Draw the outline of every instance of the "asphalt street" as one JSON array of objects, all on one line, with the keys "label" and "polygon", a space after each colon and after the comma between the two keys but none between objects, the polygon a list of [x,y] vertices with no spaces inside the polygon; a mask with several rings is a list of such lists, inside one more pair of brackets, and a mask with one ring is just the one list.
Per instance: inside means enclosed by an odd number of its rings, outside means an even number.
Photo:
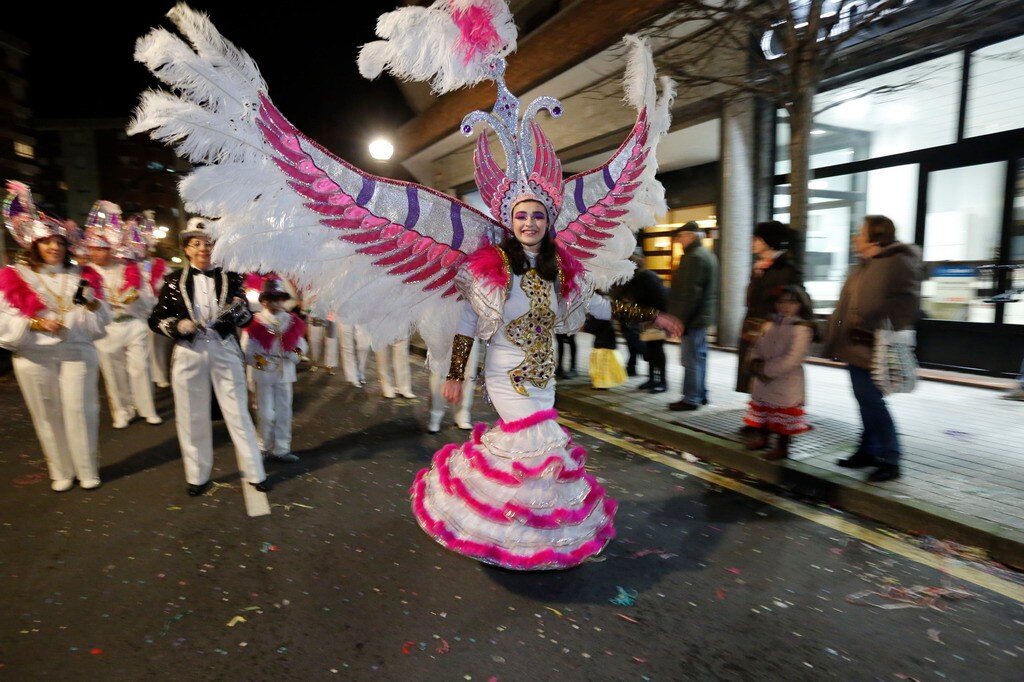
[{"label": "asphalt street", "polygon": [[[415,474],[444,443],[466,437],[451,426],[437,435],[426,434],[425,375],[417,371],[417,399],[384,400],[375,384],[356,390],[337,376],[303,373],[296,387],[295,464],[269,464],[271,515],[247,517],[232,448],[222,423],[216,430],[215,488],[199,499],[186,496],[169,390],[157,393],[163,426],[136,421],[125,431],[113,431],[105,410],[100,435],[103,486],[95,491],[51,492],[39,448],[13,376],[0,378],[0,577],[0,680],[83,679],[320,680],[1020,680],[1024,662],[1024,578],[986,562],[971,563],[966,550],[896,535],[828,510],[774,497],[650,443],[618,437],[596,423],[573,434],[589,451],[588,466],[619,501],[618,535],[597,560],[560,572],[517,573],[487,566],[444,550],[418,528],[410,511],[408,490]],[[479,405],[473,417],[493,422],[493,412]]]}]

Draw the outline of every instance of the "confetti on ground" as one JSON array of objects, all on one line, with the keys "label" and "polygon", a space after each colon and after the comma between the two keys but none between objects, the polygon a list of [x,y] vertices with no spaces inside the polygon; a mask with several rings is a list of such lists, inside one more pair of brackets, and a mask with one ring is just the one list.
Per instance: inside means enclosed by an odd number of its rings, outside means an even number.
[{"label": "confetti on ground", "polygon": [[715,589],[715,595],[718,600],[724,600],[726,595],[726,590],[720,587]]},{"label": "confetti on ground", "polygon": [[940,638],[941,631],[935,629],[930,629],[927,631],[928,639],[940,644],[944,644]]},{"label": "confetti on ground", "polygon": [[609,603],[620,606],[634,606],[639,593],[635,590],[627,590],[620,586],[617,586],[618,594],[614,597],[609,599]]},{"label": "confetti on ground", "polygon": [[640,622],[623,614],[617,612],[616,616],[625,620],[631,622],[635,624],[639,624]]},{"label": "confetti on ground", "polygon": [[447,654],[450,650],[450,645],[446,640],[442,639],[440,644],[436,650],[437,654]]},{"label": "confetti on ground", "polygon": [[239,615],[235,615],[227,624],[226,623],[227,627],[233,627],[238,624],[247,622],[245,618]]},{"label": "confetti on ground", "polygon": [[416,642],[412,641],[408,641],[403,644],[402,649],[402,653],[405,655],[409,655],[412,647],[416,646]]},{"label": "confetti on ground", "polygon": [[726,568],[725,570],[733,574],[739,574],[741,571],[741,569],[733,567],[729,567],[731,568]]},{"label": "confetti on ground", "polygon": [[93,655],[101,655],[104,651],[100,648],[94,648],[90,650],[90,654]]},{"label": "confetti on ground", "polygon": [[677,556],[679,554],[671,553],[661,548],[646,548],[648,549],[637,550],[629,554],[628,558],[634,559],[641,558],[652,555],[655,555],[663,559],[669,559]]},{"label": "confetti on ground", "polygon": [[701,460],[692,454],[687,452],[683,452],[682,456],[684,460],[690,463],[697,463],[701,461]]},{"label": "confetti on ground", "polygon": [[563,616],[562,612],[558,611],[558,610],[551,607],[544,607],[548,610],[554,613],[558,616],[561,617]]},{"label": "confetti on ground", "polygon": [[906,588],[891,585],[875,590],[868,590],[851,594],[846,598],[849,603],[876,607],[886,610],[890,610],[910,608],[931,608],[942,612],[948,608],[943,599],[950,600],[968,599],[976,596],[967,590],[956,588],[930,587],[915,586]]},{"label": "confetti on ground", "polygon": [[275,552],[279,551],[279,547],[271,543],[267,542],[263,542],[260,550],[262,553]]}]

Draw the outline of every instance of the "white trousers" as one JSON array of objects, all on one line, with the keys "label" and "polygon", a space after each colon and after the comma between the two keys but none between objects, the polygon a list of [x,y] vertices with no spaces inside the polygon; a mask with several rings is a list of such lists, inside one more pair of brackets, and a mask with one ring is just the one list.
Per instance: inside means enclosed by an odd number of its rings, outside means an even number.
[{"label": "white trousers", "polygon": [[412,396],[411,377],[409,363],[409,338],[404,338],[383,349],[375,351],[376,366],[378,377],[383,394],[388,397],[394,397],[395,391],[404,396]]},{"label": "white trousers", "polygon": [[144,418],[157,417],[150,378],[149,329],[144,321],[137,319],[127,321],[113,322],[106,327],[107,335],[96,342],[100,368],[104,381],[112,415],[115,421],[129,421],[135,411]]},{"label": "white trousers", "polygon": [[328,326],[313,325],[311,316],[307,334],[309,350],[309,356],[312,362],[330,368],[336,368],[338,364],[338,347],[335,332],[334,323],[329,321],[322,321]]},{"label": "white trousers", "polygon": [[216,396],[235,449],[238,466],[245,482],[261,483],[266,477],[253,423],[247,408],[247,397],[244,366],[241,351],[234,338],[221,339],[215,332],[206,332],[191,343],[179,342],[173,351],[172,364],[172,387],[175,403],[175,419],[186,479],[189,484],[201,485],[208,481],[211,475],[213,460],[211,408],[211,384]]},{"label": "white trousers", "polygon": [[356,385],[364,383],[369,350],[369,340],[363,328],[359,326],[336,323],[337,333],[342,352],[342,366],[345,380]]},{"label": "white trousers", "polygon": [[291,452],[292,426],[292,413],[293,383],[287,382],[256,381],[256,388],[258,411],[258,426],[263,449],[275,455],[282,455]]},{"label": "white trousers", "polygon": [[175,345],[173,340],[163,335],[150,331],[149,334],[149,339],[151,366],[151,373],[153,381],[157,384],[167,386],[170,382],[169,371],[171,354]]},{"label": "white trousers", "polygon": [[[479,339],[476,339],[471,349],[466,368],[461,401],[454,415],[455,423],[472,423],[471,412],[475,390],[475,379],[477,375],[478,367],[479,350],[482,343]],[[430,376],[430,387],[431,391],[430,408],[430,422],[433,428],[439,428],[448,403],[442,396],[442,388],[446,377],[432,370]]]},{"label": "white trousers", "polygon": [[63,343],[52,346],[34,349],[27,354],[17,353],[13,356],[13,369],[28,408],[47,463],[51,480],[80,480],[99,479],[97,460],[99,411],[98,402],[98,363],[96,351],[91,344]]}]

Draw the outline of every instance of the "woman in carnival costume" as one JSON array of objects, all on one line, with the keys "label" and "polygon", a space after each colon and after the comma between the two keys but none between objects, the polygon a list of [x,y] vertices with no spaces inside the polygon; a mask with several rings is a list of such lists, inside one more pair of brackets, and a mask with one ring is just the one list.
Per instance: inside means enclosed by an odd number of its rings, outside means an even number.
[{"label": "woman in carnival costume", "polygon": [[0,273],[0,345],[14,352],[13,367],[47,463],[53,491],[69,491],[76,478],[83,489],[94,489],[101,485],[97,463],[99,411],[97,390],[98,360],[94,342],[104,335],[110,314],[101,299],[102,283],[97,273],[90,268],[72,265],[67,225],[35,209],[28,186],[9,181],[3,207],[4,224],[24,250],[23,263],[6,267]]},{"label": "woman in carnival costume", "polygon": [[668,129],[673,87],[664,78],[659,101],[650,51],[641,39],[626,38],[632,49],[626,70],[626,99],[639,113],[623,145],[599,168],[564,179],[553,145],[535,120],[542,110],[560,117],[561,103],[541,96],[523,109],[504,84],[505,58],[515,48],[516,28],[504,0],[441,0],[428,7],[407,7],[381,16],[376,28],[383,40],[364,46],[359,59],[361,74],[372,79],[386,69],[399,78],[429,80],[438,94],[489,79],[497,84],[498,98],[491,112],[474,111],[464,118],[460,131],[469,136],[478,122],[492,128],[505,153],[504,171],[494,162],[486,133],[477,138],[474,176],[490,215],[428,187],[372,176],[333,156],[293,127],[273,105],[257,68],[248,55],[221,38],[207,18],[180,4],[168,14],[193,47],[160,28],[139,40],[135,55],[175,92],[146,92],[129,132],[144,132],[173,145],[199,168],[180,185],[188,210],[218,216],[216,258],[233,268],[273,270],[318,293],[317,306],[363,328],[375,349],[417,331],[427,344],[430,365],[448,378],[444,393],[456,400],[463,389],[459,382],[474,336],[489,342],[485,384],[502,420],[493,429],[478,426],[470,443],[448,445],[435,455],[434,466],[419,473],[412,489],[414,514],[424,530],[444,546],[482,561],[522,570],[569,568],[600,551],[613,535],[614,504],[584,468],[585,454],[557,424],[554,409],[554,333],[575,333],[587,315],[653,321],[675,333],[678,323],[654,310],[614,303],[593,293],[629,278],[636,231],[665,211],[664,191],[656,180],[655,146]]}]

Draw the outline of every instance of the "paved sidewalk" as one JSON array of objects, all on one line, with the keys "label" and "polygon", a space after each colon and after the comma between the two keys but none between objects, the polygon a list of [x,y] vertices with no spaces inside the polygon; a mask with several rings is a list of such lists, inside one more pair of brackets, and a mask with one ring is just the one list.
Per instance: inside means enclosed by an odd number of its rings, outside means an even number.
[{"label": "paved sidewalk", "polygon": [[765,462],[743,447],[738,431],[748,396],[733,391],[737,355],[713,350],[709,359],[709,388],[712,404],[693,413],[669,412],[667,404],[679,398],[682,374],[676,346],[669,346],[669,393],[654,395],[634,389],[645,377],[632,378],[625,385],[609,390],[592,390],[586,372],[592,336],[578,334],[580,378],[558,383],[558,406],[637,435],[649,437],[708,460],[910,532],[919,532],[985,548],[998,561],[1024,568],[1024,403],[1002,400],[999,390],[923,380],[915,392],[888,398],[904,448],[902,479],[880,484],[864,483],[865,472],[836,467],[835,460],[855,450],[861,423],[845,369],[807,364],[808,410],[814,430],[795,438],[790,460],[780,464]]}]

